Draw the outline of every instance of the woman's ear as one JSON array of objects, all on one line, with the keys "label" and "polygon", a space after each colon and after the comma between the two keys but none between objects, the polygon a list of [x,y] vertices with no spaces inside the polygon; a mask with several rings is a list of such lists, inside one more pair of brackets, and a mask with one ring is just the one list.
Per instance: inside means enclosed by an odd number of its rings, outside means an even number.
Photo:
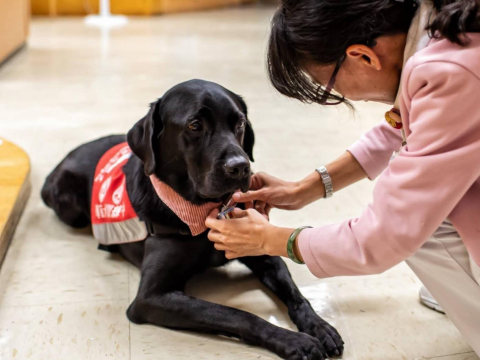
[{"label": "woman's ear", "polygon": [[381,62],[379,58],[373,49],[365,45],[355,44],[348,47],[346,52],[347,57],[355,61],[359,61],[360,64],[372,67],[376,70],[381,70],[382,66]]},{"label": "woman's ear", "polygon": [[159,107],[161,103],[161,98],[155,102],[151,104],[150,110],[144,118],[138,121],[128,133],[127,138],[128,143],[133,153],[142,160],[144,164],[145,174],[148,176],[152,175],[155,171],[156,167],[156,157],[155,150],[159,148],[158,143],[158,138],[162,132],[164,127],[160,116]]}]

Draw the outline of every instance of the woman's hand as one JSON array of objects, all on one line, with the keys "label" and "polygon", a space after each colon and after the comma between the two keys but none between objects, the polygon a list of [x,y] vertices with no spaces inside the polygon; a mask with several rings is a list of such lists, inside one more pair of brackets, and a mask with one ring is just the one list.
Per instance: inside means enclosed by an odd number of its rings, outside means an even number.
[{"label": "woman's hand", "polygon": [[205,223],[207,227],[211,229],[207,237],[215,243],[215,248],[221,251],[225,251],[225,256],[229,259],[247,256],[258,256],[262,255],[281,256],[288,256],[286,249],[286,245],[289,237],[293,229],[280,228],[270,224],[264,216],[254,209],[241,210],[237,208],[232,212],[234,219],[217,220],[218,209],[213,210],[210,214]]},{"label": "woman's hand", "polygon": [[[314,172],[301,181],[295,182],[290,182],[284,181],[263,172],[256,173],[252,177],[251,189],[246,193],[235,193],[232,198],[236,202],[255,202],[255,208],[261,213],[267,215],[271,208],[276,208],[288,210],[297,210],[315,201],[325,197],[325,189],[318,171]],[[360,164],[351,153],[347,151],[341,156],[333,162],[327,165],[327,169],[331,176],[335,192],[368,176]]]},{"label": "woman's hand", "polygon": [[263,172],[252,175],[251,190],[245,193],[238,192],[233,195],[234,202],[247,202],[254,201],[256,210],[262,214],[268,215],[271,208],[277,208],[287,210],[297,210],[320,198],[324,197],[324,187],[321,181],[320,175],[316,172],[299,182],[287,182]]}]

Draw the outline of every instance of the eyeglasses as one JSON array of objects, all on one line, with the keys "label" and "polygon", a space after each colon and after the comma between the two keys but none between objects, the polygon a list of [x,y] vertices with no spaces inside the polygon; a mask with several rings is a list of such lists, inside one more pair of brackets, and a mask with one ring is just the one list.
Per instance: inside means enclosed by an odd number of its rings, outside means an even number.
[{"label": "eyeglasses", "polygon": [[340,68],[342,64],[345,60],[346,58],[346,54],[344,54],[339,60],[336,65],[335,69],[330,79],[326,88],[325,89],[319,102],[320,105],[337,105],[343,102],[343,98],[334,102],[328,102],[329,99],[331,95],[331,92],[334,86],[336,81],[336,77]]}]

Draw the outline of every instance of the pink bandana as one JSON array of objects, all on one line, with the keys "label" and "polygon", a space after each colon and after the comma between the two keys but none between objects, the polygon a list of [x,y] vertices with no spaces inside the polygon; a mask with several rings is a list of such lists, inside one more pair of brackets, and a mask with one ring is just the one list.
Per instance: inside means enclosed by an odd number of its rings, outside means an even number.
[{"label": "pink bandana", "polygon": [[151,175],[150,178],[153,186],[160,199],[179,217],[181,221],[188,225],[193,236],[203,233],[207,228],[205,225],[205,221],[211,211],[216,208],[219,208],[222,204],[221,202],[217,203],[210,202],[202,205],[196,205],[186,200],[177,193],[169,186],[160,180],[155,175]]}]

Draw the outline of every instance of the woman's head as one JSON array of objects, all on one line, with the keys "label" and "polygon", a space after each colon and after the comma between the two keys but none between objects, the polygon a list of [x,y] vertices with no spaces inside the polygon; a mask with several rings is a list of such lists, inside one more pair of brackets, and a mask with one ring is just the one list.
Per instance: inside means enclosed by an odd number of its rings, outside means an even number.
[{"label": "woman's head", "polygon": [[[418,0],[284,0],[273,19],[268,52],[268,68],[271,80],[275,88],[284,95],[305,102],[322,103],[324,91],[336,67],[342,59],[334,88],[340,95],[330,95],[329,102],[341,101],[343,96],[351,100],[368,100],[384,102],[393,102],[398,88],[403,62],[403,54],[407,33],[418,6]],[[440,21],[432,24],[431,30],[452,40],[463,31],[468,30],[468,26],[458,28],[460,23],[466,24],[465,12],[467,5],[479,0],[434,0]],[[458,5],[445,3],[464,3],[460,11]],[[443,11],[449,6],[455,10]]]}]

